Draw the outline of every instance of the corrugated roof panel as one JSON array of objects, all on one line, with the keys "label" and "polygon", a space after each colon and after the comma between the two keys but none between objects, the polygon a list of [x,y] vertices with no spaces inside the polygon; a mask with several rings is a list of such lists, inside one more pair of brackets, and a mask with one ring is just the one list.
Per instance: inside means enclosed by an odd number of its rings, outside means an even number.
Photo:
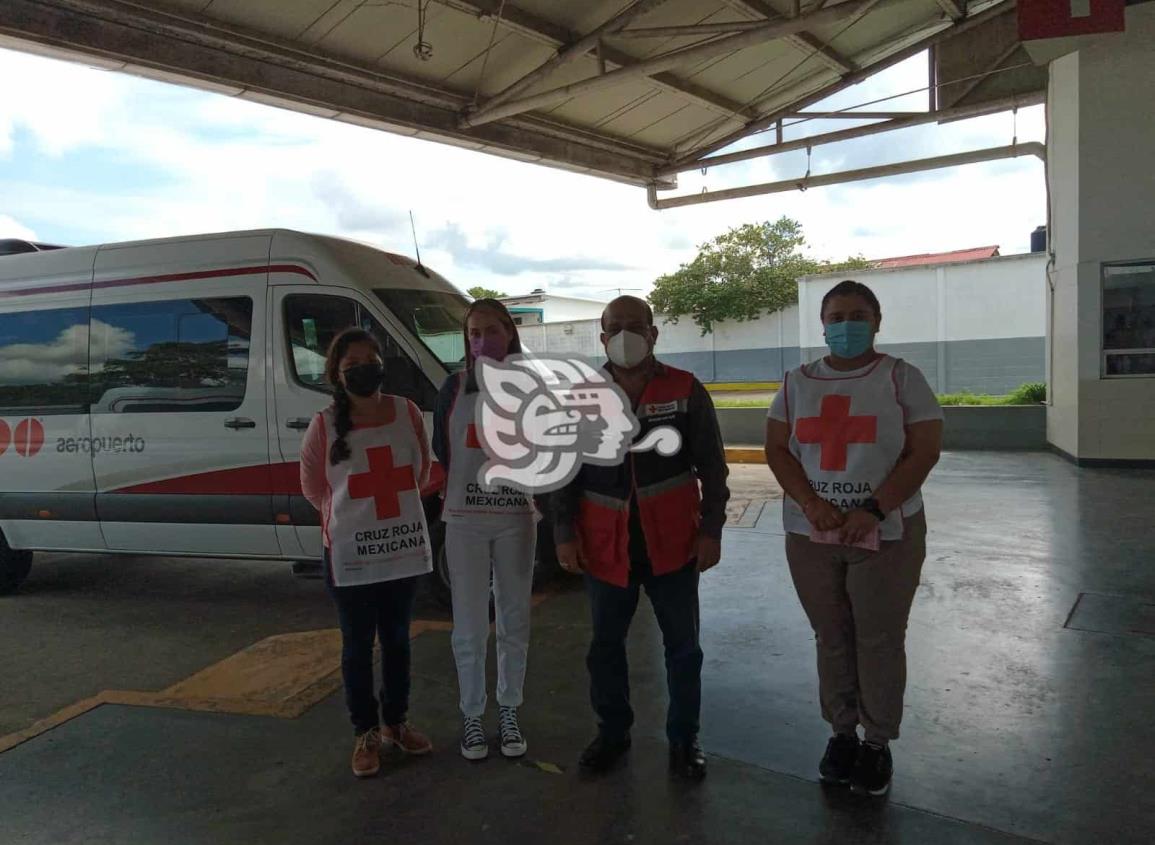
[{"label": "corrugated roof panel", "polygon": [[[431,49],[430,59],[421,60],[413,53],[418,41],[415,11],[410,9],[413,26],[410,36],[395,44],[379,60],[379,64],[393,73],[434,84],[472,96],[481,67],[480,58],[490,46],[490,31],[476,29],[477,18],[431,2],[427,16],[423,39]],[[524,38],[500,27],[494,34],[494,45],[509,51],[524,43]]]},{"label": "corrugated roof panel", "polygon": [[191,17],[190,12],[195,13],[201,13],[212,0],[159,0],[153,4],[156,7],[173,13]]},{"label": "corrugated roof panel", "polygon": [[666,92],[656,92],[653,96],[647,98],[628,110],[599,126],[599,131],[607,132],[619,137],[632,138],[634,134],[652,126],[660,120],[688,106],[685,99]]},{"label": "corrugated roof panel", "polygon": [[927,26],[936,22],[946,22],[950,20],[935,0],[889,0],[884,4],[874,9],[852,26],[846,29],[847,19],[824,29],[822,33],[826,40],[832,42],[836,48],[848,55],[856,56],[878,46],[888,44],[899,36],[918,26]]},{"label": "corrugated roof panel", "polygon": [[[414,10],[398,5],[390,4],[379,6],[359,7],[338,21],[332,23],[331,27],[326,33],[316,33],[316,48],[326,53],[360,61],[366,64],[374,64],[395,48],[407,42],[411,45],[415,41],[416,17]],[[433,3],[430,13],[440,15],[445,8]],[[413,58],[411,51],[408,57]]]},{"label": "corrugated roof panel", "polygon": [[[691,104],[684,105],[657,121],[633,134],[630,139],[636,142],[641,142],[660,147],[665,146],[669,138],[683,135],[692,130],[708,124],[718,115],[705,107]],[[732,130],[741,124],[734,122],[727,127]]]},{"label": "corrugated roof panel", "polygon": [[[723,91],[731,98],[739,102],[748,103],[763,94],[767,86],[781,79],[799,65],[800,54],[786,43],[779,42],[761,49],[749,49],[730,54],[713,63],[703,63],[696,68],[681,72],[683,76],[714,90]],[[801,78],[799,70],[791,78]]]},{"label": "corrugated roof panel", "polygon": [[[282,38],[293,39],[300,37],[315,21],[334,6],[333,0],[214,0],[210,3],[205,0],[201,0],[199,11],[215,19],[266,32]],[[165,0],[165,5],[172,5],[175,0]]]},{"label": "corrugated roof panel", "polygon": [[564,119],[570,122],[595,128],[643,102],[651,99],[659,93],[658,86],[644,80],[633,83],[617,86],[605,92],[605,96],[594,100],[587,98],[571,98],[550,111],[550,116]]},{"label": "corrugated roof panel", "polygon": [[540,17],[578,32],[589,32],[634,2],[634,0],[582,0],[582,2],[568,2],[562,0],[516,0],[519,7]]}]

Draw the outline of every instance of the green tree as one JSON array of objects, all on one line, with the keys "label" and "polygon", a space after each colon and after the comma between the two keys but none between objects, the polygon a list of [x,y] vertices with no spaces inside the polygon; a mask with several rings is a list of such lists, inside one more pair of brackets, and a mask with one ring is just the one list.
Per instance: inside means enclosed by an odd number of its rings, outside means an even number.
[{"label": "green tree", "polygon": [[724,320],[747,321],[777,311],[797,302],[797,278],[809,274],[870,267],[865,259],[855,256],[839,262],[815,259],[802,253],[805,242],[800,223],[784,216],[775,222],[749,223],[733,228],[700,246],[698,255],[675,272],[658,278],[649,299],[655,310],[675,324],[681,316],[690,315],[703,334],[712,331],[714,323]]},{"label": "green tree", "polygon": [[468,289],[467,293],[475,299],[483,299],[487,298],[494,299],[500,299],[508,294],[480,286],[475,286]]}]

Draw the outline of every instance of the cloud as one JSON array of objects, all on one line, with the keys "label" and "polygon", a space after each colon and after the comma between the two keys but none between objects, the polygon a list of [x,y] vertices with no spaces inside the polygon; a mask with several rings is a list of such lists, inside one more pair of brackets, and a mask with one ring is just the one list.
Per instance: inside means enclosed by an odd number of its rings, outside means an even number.
[{"label": "cloud", "polygon": [[[41,384],[59,381],[67,375],[83,372],[88,363],[88,332],[85,326],[75,325],[64,329],[54,338],[40,342],[18,342],[0,346],[0,380],[12,384]],[[133,348],[133,335],[125,330],[96,321],[92,324],[94,336],[100,338],[109,358],[117,358]]]},{"label": "cloud", "polygon": [[545,258],[536,258],[505,251],[501,248],[508,238],[508,233],[501,230],[491,233],[484,247],[473,246],[461,226],[455,223],[451,223],[432,233],[427,240],[431,247],[448,252],[460,266],[467,268],[480,268],[505,276],[513,276],[528,272],[572,272],[618,270],[630,270],[631,266],[620,261],[584,256],[569,256]]},{"label": "cloud", "polygon": [[14,218],[8,215],[0,214],[0,239],[7,238],[14,238],[23,240],[36,241],[38,239],[34,230],[24,225]]},{"label": "cloud", "polygon": [[395,233],[399,230],[409,232],[409,217],[407,212],[370,202],[357,196],[346,186],[341,183],[340,176],[331,172],[317,174],[313,182],[314,194],[334,213],[337,224],[344,230],[355,232]]}]

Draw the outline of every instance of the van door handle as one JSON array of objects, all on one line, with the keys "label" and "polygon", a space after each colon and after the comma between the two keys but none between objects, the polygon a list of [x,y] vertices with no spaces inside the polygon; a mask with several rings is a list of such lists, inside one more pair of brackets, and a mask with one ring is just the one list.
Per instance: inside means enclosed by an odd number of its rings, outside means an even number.
[{"label": "van door handle", "polygon": [[311,422],[309,418],[299,417],[289,419],[285,422],[285,426],[290,429],[297,430],[307,430]]},{"label": "van door handle", "polygon": [[256,428],[256,422],[252,419],[240,417],[225,419],[224,426],[233,430],[248,429],[252,429]]}]

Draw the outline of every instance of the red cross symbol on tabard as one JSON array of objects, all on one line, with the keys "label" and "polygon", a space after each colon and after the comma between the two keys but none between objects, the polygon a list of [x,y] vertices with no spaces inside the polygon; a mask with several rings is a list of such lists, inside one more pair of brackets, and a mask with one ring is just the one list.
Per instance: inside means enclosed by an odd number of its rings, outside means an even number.
[{"label": "red cross symbol on tabard", "polygon": [[874,443],[877,439],[877,416],[850,416],[851,397],[840,395],[827,395],[822,399],[820,416],[801,418],[796,422],[795,435],[800,443],[821,445],[821,455],[820,466],[823,471],[843,471],[847,468],[848,444]]},{"label": "red cross symbol on tabard", "polygon": [[367,472],[349,476],[348,481],[348,490],[352,499],[374,498],[376,516],[378,520],[397,518],[401,513],[399,497],[401,492],[417,489],[412,466],[394,466],[392,449],[389,445],[371,448],[366,451],[369,467]]},{"label": "red cross symbol on tabard", "polygon": [[467,428],[466,441],[466,448],[481,449],[482,445],[479,439],[477,431],[476,424],[470,423]]}]

